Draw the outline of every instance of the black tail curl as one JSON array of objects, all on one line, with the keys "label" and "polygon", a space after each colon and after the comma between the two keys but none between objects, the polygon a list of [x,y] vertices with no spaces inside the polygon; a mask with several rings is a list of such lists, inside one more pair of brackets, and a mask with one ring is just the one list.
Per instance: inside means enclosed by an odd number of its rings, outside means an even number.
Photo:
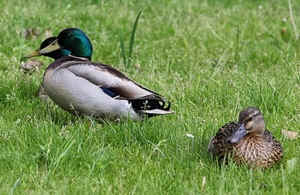
[{"label": "black tail curl", "polygon": [[168,100],[167,102],[161,97],[157,95],[152,94],[150,95],[141,97],[136,99],[132,99],[128,100],[132,105],[133,109],[138,112],[139,111],[147,110],[151,110],[158,109],[166,111],[170,111],[171,104]]}]

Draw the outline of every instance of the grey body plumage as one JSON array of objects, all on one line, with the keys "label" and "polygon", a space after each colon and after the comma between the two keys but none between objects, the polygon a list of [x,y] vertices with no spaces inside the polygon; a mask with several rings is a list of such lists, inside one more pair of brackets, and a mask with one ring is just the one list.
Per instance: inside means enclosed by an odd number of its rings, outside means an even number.
[{"label": "grey body plumage", "polygon": [[[95,117],[116,119],[119,118],[130,118],[136,120],[144,118],[147,114],[160,115],[173,113],[169,109],[159,108],[150,108],[136,111],[132,105],[135,99],[138,100],[143,97],[148,97],[151,101],[151,96],[157,98],[157,101],[164,102],[163,98],[156,93],[146,89],[128,78],[120,72],[107,65],[93,63],[87,60],[80,59],[68,56],[59,59],[49,66],[44,76],[43,85],[47,93],[52,100],[65,110]],[[108,89],[119,95],[116,97],[112,97],[100,89],[102,88]]]},{"label": "grey body plumage", "polygon": [[53,63],[49,65],[45,72],[42,86],[50,98],[63,109],[68,111],[74,113],[92,116],[98,118],[107,118],[111,119],[128,118],[135,120],[139,120],[148,117],[173,113],[170,109],[170,103],[164,100],[161,95],[142,86],[136,82],[130,79],[121,72],[110,66],[99,63],[95,63],[90,61],[93,50],[90,40],[80,29],[72,28],[63,30],[57,37],[51,37],[43,41],[39,49],[26,58],[43,55],[56,59]]}]

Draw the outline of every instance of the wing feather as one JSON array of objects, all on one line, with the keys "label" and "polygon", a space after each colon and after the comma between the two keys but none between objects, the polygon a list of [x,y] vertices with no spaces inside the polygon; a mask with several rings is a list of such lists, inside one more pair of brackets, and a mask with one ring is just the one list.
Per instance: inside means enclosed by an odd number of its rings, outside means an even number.
[{"label": "wing feather", "polygon": [[158,95],[157,93],[143,87],[127,77],[122,73],[115,69],[107,65],[92,63],[74,63],[67,67],[72,73],[73,73],[77,76],[81,77],[89,81],[102,88],[106,88],[118,94],[120,97],[133,99],[134,98],[138,98],[149,95],[154,94]]}]

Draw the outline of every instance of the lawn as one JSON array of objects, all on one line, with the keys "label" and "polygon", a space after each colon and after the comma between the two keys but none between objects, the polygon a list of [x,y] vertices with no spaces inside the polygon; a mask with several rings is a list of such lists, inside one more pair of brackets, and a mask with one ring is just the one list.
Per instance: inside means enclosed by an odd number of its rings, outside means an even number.
[{"label": "lawn", "polygon": [[[300,4],[295,0],[291,0],[295,27],[292,25],[288,0],[277,1],[241,0],[151,0],[121,0],[107,1],[103,0],[33,1],[1,0],[0,5],[0,80],[0,194],[182,194],[300,194],[300,145],[299,138],[294,140],[288,139],[281,134],[281,130],[300,131],[300,41],[296,39],[296,34],[300,32]],[[90,118],[79,118],[67,113],[51,102],[45,103],[36,96],[45,69],[52,60],[45,57],[38,58],[45,64],[38,70],[30,74],[24,74],[20,69],[20,58],[29,52],[38,48],[42,40],[51,34],[56,35],[66,27],[79,27],[90,37],[94,48],[93,61],[110,64],[145,86],[162,94],[172,102],[173,115],[153,118],[142,122],[124,121],[119,123],[111,122],[98,122]],[[219,166],[207,152],[207,146],[210,139],[222,124],[236,119],[240,110],[248,106],[255,106],[260,108],[264,115],[267,127],[284,146],[284,158],[279,165],[267,170],[252,170],[245,167],[239,167],[232,163],[226,166]],[[140,10],[143,10],[136,31],[131,64],[124,64],[120,44],[120,36],[124,41],[124,45],[127,53],[131,33],[135,19]],[[192,133],[193,137],[185,136]],[[33,29],[33,34],[27,29]]]}]

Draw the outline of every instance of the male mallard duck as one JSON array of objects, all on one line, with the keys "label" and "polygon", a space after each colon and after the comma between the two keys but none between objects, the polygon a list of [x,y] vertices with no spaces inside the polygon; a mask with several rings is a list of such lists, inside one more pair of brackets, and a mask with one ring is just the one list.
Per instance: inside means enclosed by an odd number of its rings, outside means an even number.
[{"label": "male mallard duck", "polygon": [[261,167],[266,168],[271,166],[277,162],[281,159],[283,155],[283,151],[281,146],[279,142],[275,140],[270,131],[265,129],[265,124],[263,116],[259,109],[252,107],[248,107],[240,112],[239,119],[238,123],[232,122],[228,123],[221,127],[217,133],[212,139],[209,144],[208,150],[216,157],[222,160],[227,156],[232,156],[234,161],[238,164],[244,163],[251,167]]},{"label": "male mallard duck", "polygon": [[43,86],[46,92],[53,101],[66,111],[73,113],[93,116],[97,118],[106,118],[115,119],[127,117],[136,120],[142,119],[146,116],[150,117],[158,115],[163,115],[173,113],[170,109],[170,102],[166,103],[161,95],[144,87],[127,77],[122,73],[110,66],[99,63],[95,63],[90,61],[93,49],[90,40],[82,30],[74,28],[70,28],[62,30],[57,37],[52,37],[48,38],[41,43],[40,49],[25,57],[26,58],[37,56],[47,56],[56,60],[48,66],[44,75],[43,82]]}]

